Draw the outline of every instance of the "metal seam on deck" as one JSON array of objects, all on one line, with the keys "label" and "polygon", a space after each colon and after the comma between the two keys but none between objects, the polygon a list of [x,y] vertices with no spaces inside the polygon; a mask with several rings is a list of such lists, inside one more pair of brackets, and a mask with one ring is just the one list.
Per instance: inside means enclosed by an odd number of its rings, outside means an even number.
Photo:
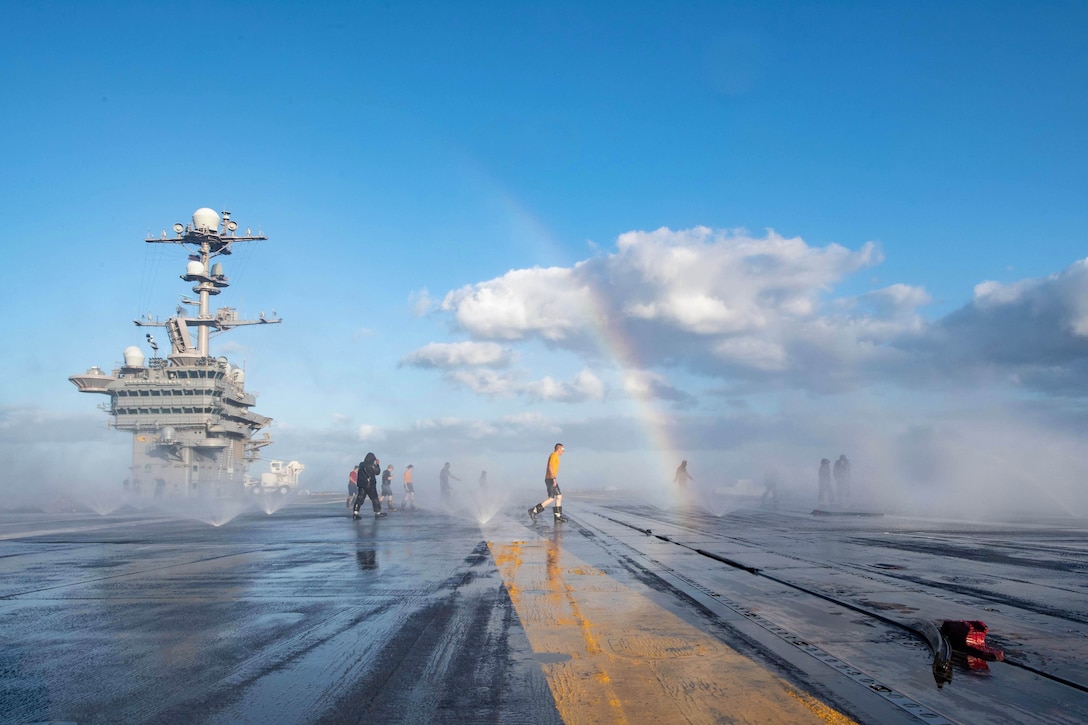
[{"label": "metal seam on deck", "polygon": [[908,696],[893,689],[847,662],[794,635],[746,607],[697,583],[667,566],[651,558],[647,557],[655,566],[682,581],[688,586],[701,591],[748,620],[756,623],[761,627],[858,683],[863,685],[892,704],[914,716],[934,725],[956,725],[953,721],[915,701]]},{"label": "metal seam on deck", "polygon": [[[699,591],[710,598],[708,603],[720,604],[809,655],[865,687],[902,711],[925,722],[935,725],[956,725],[953,721],[915,701],[908,696],[891,688],[845,661],[792,634],[741,604],[693,580],[623,541],[617,542],[634,552],[664,574],[680,581],[685,587]],[[645,532],[629,524],[602,516],[626,527]],[[666,544],[672,542],[665,538]]]}]

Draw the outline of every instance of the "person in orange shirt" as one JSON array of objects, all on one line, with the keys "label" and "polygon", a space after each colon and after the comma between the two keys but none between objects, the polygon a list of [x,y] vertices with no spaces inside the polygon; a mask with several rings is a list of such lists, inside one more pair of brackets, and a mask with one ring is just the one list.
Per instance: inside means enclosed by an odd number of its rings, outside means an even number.
[{"label": "person in orange shirt", "polygon": [[562,513],[562,494],[557,481],[560,459],[565,449],[562,443],[557,443],[549,456],[546,469],[545,482],[548,496],[545,500],[528,510],[529,515],[534,524],[538,514],[544,511],[545,507],[554,501],[555,505],[553,509],[555,522],[564,522],[568,520]]},{"label": "person in orange shirt", "polygon": [[411,510],[415,510],[414,500],[415,496],[413,480],[413,473],[414,465],[409,464],[403,474],[403,480],[405,491],[404,498],[402,504],[402,509]]}]

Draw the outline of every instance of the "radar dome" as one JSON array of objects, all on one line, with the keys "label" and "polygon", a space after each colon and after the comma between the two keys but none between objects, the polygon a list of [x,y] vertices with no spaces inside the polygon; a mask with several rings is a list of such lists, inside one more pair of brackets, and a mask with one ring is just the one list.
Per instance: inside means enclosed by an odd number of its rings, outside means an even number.
[{"label": "radar dome", "polygon": [[219,226],[220,218],[219,214],[212,209],[207,207],[196,210],[193,214],[193,221],[195,229],[199,231],[217,231]]},{"label": "radar dome", "polygon": [[124,349],[123,356],[126,367],[142,367],[145,361],[145,357],[141,349],[137,346],[129,346]]},{"label": "radar dome", "polygon": [[205,268],[202,262],[195,260],[190,260],[186,266],[186,274],[190,276],[203,276],[205,273]]}]

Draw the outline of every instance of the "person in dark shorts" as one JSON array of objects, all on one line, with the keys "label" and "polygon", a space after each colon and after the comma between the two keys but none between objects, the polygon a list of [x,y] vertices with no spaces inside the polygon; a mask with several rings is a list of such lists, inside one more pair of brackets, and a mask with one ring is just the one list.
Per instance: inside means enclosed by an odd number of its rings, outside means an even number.
[{"label": "person in dark shorts", "polygon": [[389,511],[395,511],[393,504],[392,479],[393,465],[389,464],[381,475],[381,499],[383,503],[387,504]]},{"label": "person in dark shorts", "polygon": [[546,469],[545,481],[547,492],[547,498],[528,510],[531,520],[535,523],[537,515],[543,511],[546,507],[554,501],[553,513],[555,522],[563,522],[568,520],[562,513],[562,494],[557,481],[560,459],[565,449],[562,443],[557,443],[549,456]]}]

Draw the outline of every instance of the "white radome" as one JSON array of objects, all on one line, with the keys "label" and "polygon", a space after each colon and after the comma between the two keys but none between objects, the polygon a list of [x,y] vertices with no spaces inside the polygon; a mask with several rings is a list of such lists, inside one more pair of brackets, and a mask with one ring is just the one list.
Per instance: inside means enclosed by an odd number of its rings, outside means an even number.
[{"label": "white radome", "polygon": [[217,212],[210,208],[205,207],[197,210],[193,213],[193,218],[194,228],[199,231],[214,231],[218,230],[220,220],[220,216]]},{"label": "white radome", "polygon": [[125,348],[123,352],[123,356],[126,367],[142,367],[145,360],[144,352],[137,346],[133,345]]}]

